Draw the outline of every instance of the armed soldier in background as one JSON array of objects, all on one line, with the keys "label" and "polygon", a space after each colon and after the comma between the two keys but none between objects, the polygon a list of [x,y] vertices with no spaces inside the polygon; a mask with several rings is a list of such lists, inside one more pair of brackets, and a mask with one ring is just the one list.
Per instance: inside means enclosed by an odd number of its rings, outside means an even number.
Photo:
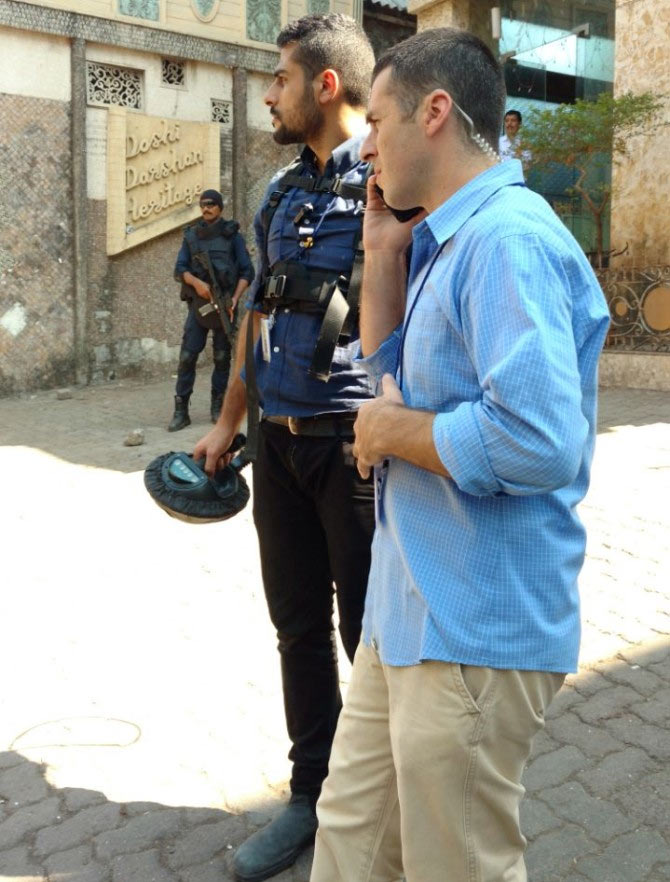
[{"label": "armed soldier in background", "polygon": [[235,310],[239,299],[254,277],[253,267],[237,222],[222,218],[223,198],[218,191],[212,189],[202,192],[200,199],[202,219],[188,226],[176,261],[175,278],[182,283],[181,298],[190,304],[184,328],[178,366],[174,414],[168,428],[171,433],[190,425],[189,402],[194,386],[197,358],[206,345],[208,331],[212,332],[214,366],[211,381],[211,418],[214,423],[219,415],[224,394],[227,387],[235,325]]}]

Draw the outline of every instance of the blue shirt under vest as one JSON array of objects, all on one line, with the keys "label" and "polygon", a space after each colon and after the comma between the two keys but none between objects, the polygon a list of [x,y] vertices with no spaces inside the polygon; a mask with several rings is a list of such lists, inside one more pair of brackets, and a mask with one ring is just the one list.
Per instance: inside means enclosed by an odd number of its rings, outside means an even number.
[{"label": "blue shirt under vest", "polygon": [[[523,185],[521,162],[515,159],[487,170],[469,182],[414,228],[405,322],[373,354],[362,361],[377,381],[385,371],[396,375],[402,357],[403,394],[407,406],[436,413],[432,439],[449,479],[391,457],[381,494],[363,626],[363,642],[377,647],[383,663],[403,666],[434,660],[497,668],[567,672],[576,670],[580,632],[577,579],[585,554],[585,533],[575,509],[587,490],[595,437],[598,357],[610,322],[602,291],[579,246],[545,201]],[[428,265],[441,245],[442,251],[418,295]]]},{"label": "blue shirt under vest", "polygon": [[[270,363],[263,359],[260,341],[256,349],[256,382],[265,415],[308,416],[323,413],[355,410],[373,393],[366,373],[353,362],[358,348],[358,331],[356,327],[348,346],[336,346],[329,382],[325,383],[308,374],[323,317],[281,308],[275,312],[270,337]],[[342,198],[331,193],[309,192],[292,186],[282,197],[271,221],[267,247],[270,268],[279,261],[296,260],[308,267],[348,274],[352,266],[354,249],[362,218],[363,205],[355,200]],[[363,186],[368,166],[359,159],[359,149],[363,139],[359,136],[347,140],[334,150],[323,171],[325,177],[340,176],[345,183]],[[300,247],[302,225],[293,221],[306,203],[311,203],[309,227],[312,231],[313,246],[308,248]],[[301,154],[303,165],[300,173],[313,179],[320,176],[312,149],[305,147]],[[261,255],[265,239],[259,210],[254,220],[257,253]],[[262,281],[260,261],[255,279],[249,290],[248,304],[252,303]],[[270,182],[260,206],[265,205],[277,181],[285,174],[283,169]]]}]

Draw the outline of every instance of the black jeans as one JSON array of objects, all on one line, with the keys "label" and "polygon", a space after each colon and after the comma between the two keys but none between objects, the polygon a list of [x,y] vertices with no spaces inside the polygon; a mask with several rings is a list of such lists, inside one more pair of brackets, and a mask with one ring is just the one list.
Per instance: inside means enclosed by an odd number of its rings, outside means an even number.
[{"label": "black jeans", "polygon": [[288,758],[293,762],[291,791],[317,796],[327,772],[330,750],[341,705],[333,615],[333,595],[337,598],[340,634],[348,657],[352,659],[359,640],[370,559],[370,548],[374,525],[373,481],[360,479],[353,460],[351,439],[293,436],[286,427],[263,421],[260,428],[258,457],[253,469],[254,517],[259,539],[262,574],[271,619],[277,630],[287,728],[292,745]]}]

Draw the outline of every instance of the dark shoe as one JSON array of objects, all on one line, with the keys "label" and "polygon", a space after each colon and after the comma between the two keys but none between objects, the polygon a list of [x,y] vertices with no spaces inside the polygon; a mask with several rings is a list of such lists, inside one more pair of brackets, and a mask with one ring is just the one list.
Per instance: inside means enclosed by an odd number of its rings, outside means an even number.
[{"label": "dark shoe", "polygon": [[260,882],[280,872],[293,864],[305,848],[313,842],[317,827],[314,798],[304,794],[293,794],[287,807],[268,825],[254,834],[237,849],[233,861],[233,867],[236,879],[240,882]]},{"label": "dark shoe", "polygon": [[173,416],[167,428],[168,432],[175,432],[189,426],[191,422],[188,410],[189,396],[180,397],[175,395],[175,408]]},{"label": "dark shoe", "polygon": [[220,414],[223,401],[223,395],[221,394],[212,393],[211,398],[211,422],[216,423]]}]

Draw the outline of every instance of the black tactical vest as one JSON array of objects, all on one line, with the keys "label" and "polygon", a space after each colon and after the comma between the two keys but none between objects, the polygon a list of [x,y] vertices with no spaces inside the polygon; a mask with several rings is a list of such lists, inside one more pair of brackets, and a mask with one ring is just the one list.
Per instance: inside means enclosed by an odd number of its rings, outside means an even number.
[{"label": "black tactical vest", "polygon": [[236,266],[233,242],[234,237],[240,228],[237,222],[220,218],[211,224],[199,221],[185,229],[185,239],[189,247],[191,259],[191,273],[198,278],[209,283],[208,274],[196,257],[198,253],[206,251],[209,255],[222,291],[227,292],[231,291],[236,284],[238,271]]}]

